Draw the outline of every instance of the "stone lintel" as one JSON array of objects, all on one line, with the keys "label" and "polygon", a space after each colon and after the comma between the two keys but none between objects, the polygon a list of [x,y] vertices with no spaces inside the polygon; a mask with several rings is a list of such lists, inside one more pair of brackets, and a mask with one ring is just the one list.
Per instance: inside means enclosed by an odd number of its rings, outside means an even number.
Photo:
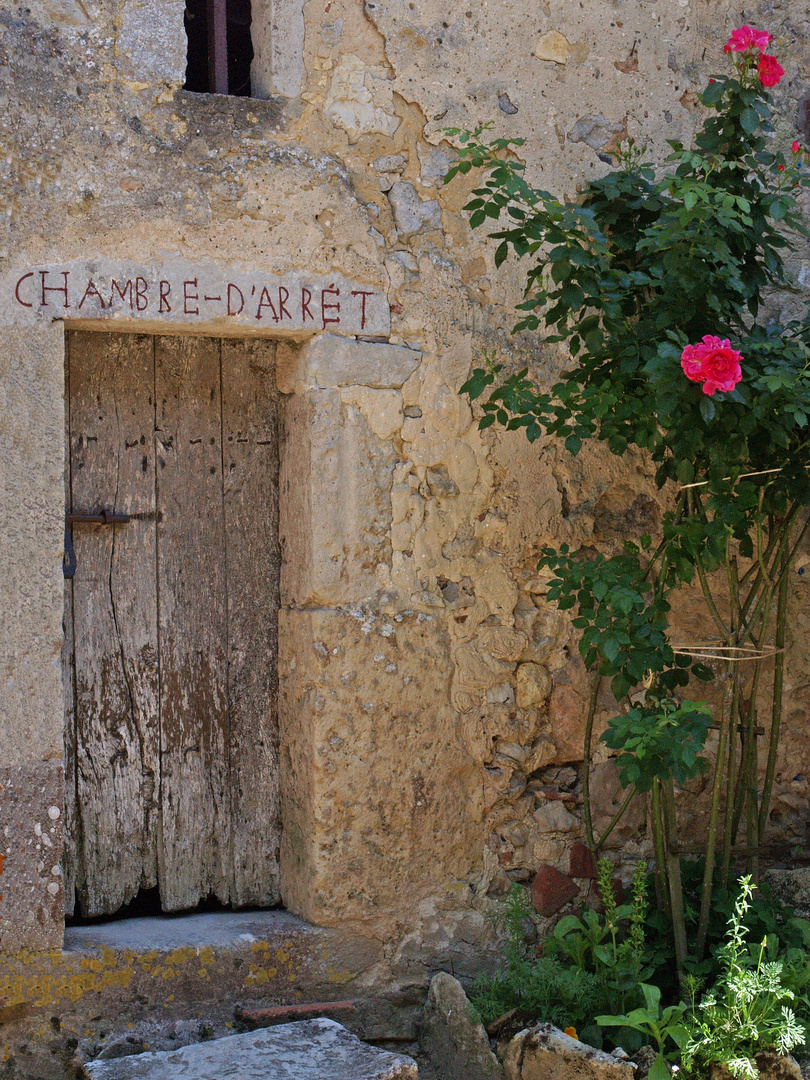
[{"label": "stone lintel", "polygon": [[311,339],[300,348],[284,345],[279,347],[277,361],[277,378],[281,393],[299,393],[318,388],[333,388],[357,385],[380,389],[399,389],[421,362],[422,353],[400,345],[353,340],[326,333]]}]

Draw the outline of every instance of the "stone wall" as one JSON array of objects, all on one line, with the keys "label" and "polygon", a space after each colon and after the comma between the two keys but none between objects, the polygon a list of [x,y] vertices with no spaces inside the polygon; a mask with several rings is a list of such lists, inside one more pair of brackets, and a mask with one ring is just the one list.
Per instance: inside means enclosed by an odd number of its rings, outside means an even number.
[{"label": "stone wall", "polygon": [[[529,339],[513,337],[523,272],[518,264],[494,270],[493,250],[472,233],[462,209],[476,177],[441,180],[454,155],[445,127],[491,123],[493,135],[523,136],[528,179],[569,197],[607,167],[598,156],[630,134],[660,160],[668,139],[689,140],[697,122],[697,93],[721,61],[726,33],[744,18],[737,4],[707,0],[262,0],[254,5],[255,99],[186,94],[182,4],[136,4],[132,0],[38,0],[0,10],[0,796],[7,845],[0,902],[0,946],[57,945],[60,937],[58,792],[63,707],[59,663],[63,510],[63,325],[215,334],[287,335],[278,353],[287,439],[282,457],[283,609],[281,622],[285,904],[318,924],[350,923],[385,942],[394,965],[426,971],[454,936],[483,940],[483,915],[511,880],[528,880],[542,863],[569,872],[569,848],[580,835],[582,723],[588,693],[569,620],[547,603],[545,579],[535,569],[540,546],[564,541],[612,551],[626,536],[657,529],[668,497],[654,490],[652,470],[641,454],[619,459],[587,446],[576,459],[550,439],[528,446],[520,435],[480,432],[468,402],[457,392],[484,348],[551,378],[561,358]],[[338,280],[387,299],[381,323],[273,321],[271,309],[180,311],[115,299],[109,281],[180,272],[184,283],[210,272],[226,282]],[[807,737],[806,585],[796,583],[784,750],[775,811],[788,837],[804,841],[810,747]],[[798,126],[808,138],[807,7],[800,0],[763,1],[745,9],[745,18],[769,28],[786,69],[778,138],[788,145]],[[617,803],[616,769],[603,754],[594,770],[598,821]],[[641,803],[615,838],[629,858],[646,851],[645,810]],[[107,304],[55,291],[66,268],[79,268]],[[810,279],[807,261],[796,262],[796,294],[789,301],[803,304]],[[608,693],[598,702],[597,730],[616,707]]]}]

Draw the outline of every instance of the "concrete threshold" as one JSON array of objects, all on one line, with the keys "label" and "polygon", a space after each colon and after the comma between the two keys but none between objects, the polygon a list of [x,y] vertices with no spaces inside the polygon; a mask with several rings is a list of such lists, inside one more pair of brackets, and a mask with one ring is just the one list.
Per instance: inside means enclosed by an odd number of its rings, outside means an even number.
[{"label": "concrete threshold", "polygon": [[90,925],[66,927],[64,937],[64,952],[71,953],[104,948],[144,952],[154,949],[161,951],[185,948],[239,949],[258,941],[268,941],[278,936],[309,934],[315,936],[327,933],[282,910],[251,912],[220,912],[125,919]]}]

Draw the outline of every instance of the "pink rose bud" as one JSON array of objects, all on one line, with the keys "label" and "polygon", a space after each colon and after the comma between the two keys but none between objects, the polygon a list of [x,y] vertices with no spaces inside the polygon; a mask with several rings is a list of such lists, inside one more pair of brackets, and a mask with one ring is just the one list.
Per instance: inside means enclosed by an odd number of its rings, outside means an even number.
[{"label": "pink rose bud", "polygon": [[791,149],[794,154],[799,153],[800,149],[800,145],[798,141],[793,141]]}]

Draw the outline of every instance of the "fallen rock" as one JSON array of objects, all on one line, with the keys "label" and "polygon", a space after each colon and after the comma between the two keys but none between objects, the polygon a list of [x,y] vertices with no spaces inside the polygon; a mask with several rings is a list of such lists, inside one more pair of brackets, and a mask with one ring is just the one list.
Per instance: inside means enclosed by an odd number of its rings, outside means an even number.
[{"label": "fallen rock", "polygon": [[631,1065],[568,1036],[551,1024],[540,1024],[519,1032],[507,1045],[503,1059],[505,1080],[633,1080],[634,1071]]},{"label": "fallen rock", "polygon": [[449,974],[443,972],[436,975],[431,982],[420,1033],[420,1044],[436,1076],[444,1080],[504,1080],[503,1069],[490,1047],[486,1033],[481,1023],[474,1019],[472,1007],[460,983]]},{"label": "fallen rock", "polygon": [[171,1051],[143,1053],[114,1060],[95,1060],[84,1065],[81,1075],[87,1080],[219,1080],[225,1077],[237,1077],[241,1080],[387,1080],[417,1080],[417,1066],[411,1058],[391,1053],[363,1043],[339,1024],[326,1018],[318,1018],[195,1044]]}]

